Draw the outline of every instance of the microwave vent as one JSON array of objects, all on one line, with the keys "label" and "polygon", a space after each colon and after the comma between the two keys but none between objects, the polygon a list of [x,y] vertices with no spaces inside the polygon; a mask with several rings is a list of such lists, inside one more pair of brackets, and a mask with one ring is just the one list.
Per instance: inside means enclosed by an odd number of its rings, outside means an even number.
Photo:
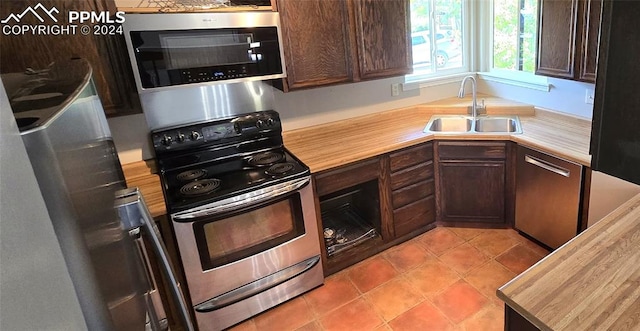
[{"label": "microwave vent", "polygon": [[181,12],[202,11],[220,9],[228,9],[232,10],[236,8],[240,9],[244,9],[248,8],[253,9],[258,9],[261,5],[270,6],[270,1],[260,0],[262,1],[242,0],[146,0],[151,7],[157,7],[160,12]]}]

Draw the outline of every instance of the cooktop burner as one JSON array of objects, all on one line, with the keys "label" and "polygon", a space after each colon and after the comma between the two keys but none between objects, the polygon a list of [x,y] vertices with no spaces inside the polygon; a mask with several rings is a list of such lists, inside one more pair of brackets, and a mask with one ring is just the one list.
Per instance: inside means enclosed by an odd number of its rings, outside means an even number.
[{"label": "cooktop burner", "polygon": [[199,179],[204,177],[207,175],[207,171],[204,169],[194,169],[192,170],[188,170],[180,173],[175,177],[180,181],[191,181]]},{"label": "cooktop burner", "polygon": [[277,175],[281,175],[285,174],[289,172],[295,168],[295,165],[291,163],[279,163],[271,166],[265,171],[266,174],[274,176]]},{"label": "cooktop burner", "polygon": [[221,180],[215,179],[204,179],[202,180],[196,180],[185,185],[180,188],[180,193],[184,196],[188,197],[195,196],[205,195],[213,192],[220,187]]},{"label": "cooktop burner", "polygon": [[151,134],[158,167],[161,177],[167,210],[171,213],[182,211],[265,188],[310,175],[309,168],[288,152],[283,145],[279,115],[273,111],[262,111],[232,117],[183,125],[155,131]]},{"label": "cooktop burner", "polygon": [[269,166],[279,162],[282,162],[286,157],[281,153],[269,151],[270,152],[265,152],[257,154],[252,157],[248,160],[248,163],[253,166]]}]

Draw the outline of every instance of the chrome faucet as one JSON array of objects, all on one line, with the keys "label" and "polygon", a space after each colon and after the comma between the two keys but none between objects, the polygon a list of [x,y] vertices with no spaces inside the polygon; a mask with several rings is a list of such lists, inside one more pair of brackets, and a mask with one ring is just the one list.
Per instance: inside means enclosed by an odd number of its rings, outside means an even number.
[{"label": "chrome faucet", "polygon": [[472,76],[466,76],[462,81],[458,95],[459,98],[464,98],[465,94],[465,84],[467,80],[471,80],[472,84],[472,97],[471,114],[474,121],[477,117],[478,111],[484,109],[484,100],[479,108],[477,102],[476,79]]}]

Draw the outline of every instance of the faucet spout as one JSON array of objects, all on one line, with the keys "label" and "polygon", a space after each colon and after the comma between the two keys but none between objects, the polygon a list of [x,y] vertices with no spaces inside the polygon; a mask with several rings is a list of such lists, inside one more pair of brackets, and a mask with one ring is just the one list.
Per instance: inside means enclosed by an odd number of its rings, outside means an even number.
[{"label": "faucet spout", "polygon": [[472,76],[466,76],[462,81],[458,95],[459,98],[464,98],[465,92],[465,85],[468,80],[470,80],[472,84],[472,107],[471,105],[473,119],[475,120],[477,116],[477,94],[476,79]]}]

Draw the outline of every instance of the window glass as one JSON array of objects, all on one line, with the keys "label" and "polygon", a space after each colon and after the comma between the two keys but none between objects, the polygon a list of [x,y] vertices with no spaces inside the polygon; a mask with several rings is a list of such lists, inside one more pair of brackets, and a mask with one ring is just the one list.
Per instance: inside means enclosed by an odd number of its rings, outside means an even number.
[{"label": "window glass", "polygon": [[463,25],[462,0],[411,0],[411,33],[413,64],[414,74],[420,75],[427,74],[433,74],[462,68],[464,64],[463,53],[464,45],[462,29]]},{"label": "window glass", "polygon": [[536,47],[537,19],[537,0],[493,0],[493,69],[504,69],[528,72],[533,73],[535,69]]}]

